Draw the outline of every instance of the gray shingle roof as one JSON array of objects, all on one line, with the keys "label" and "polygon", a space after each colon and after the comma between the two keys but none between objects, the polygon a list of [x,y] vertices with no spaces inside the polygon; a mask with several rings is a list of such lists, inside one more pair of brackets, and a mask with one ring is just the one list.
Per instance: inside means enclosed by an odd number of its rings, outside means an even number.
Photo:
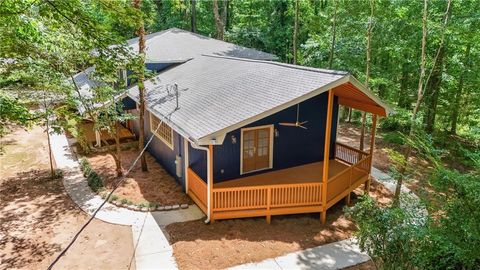
[{"label": "gray shingle roof", "polygon": [[[261,61],[204,55],[191,60],[172,69],[163,72],[145,84],[147,91],[146,98],[147,108],[183,135],[202,144],[214,138],[221,143],[222,136],[227,132],[276,112],[293,102],[299,102],[324,86],[325,90],[333,84],[350,76],[345,72],[317,69],[265,61]],[[175,112],[176,100],[171,87],[176,83],[179,91],[179,107]],[[134,86],[128,90],[128,95],[138,102],[138,87]]]},{"label": "gray shingle roof", "polygon": [[[146,62],[175,62],[184,61],[198,56],[202,54],[210,54],[222,56],[227,56],[263,60],[274,60],[278,59],[275,55],[244,47],[204,36],[194,33],[176,28],[172,28],[167,30],[147,35],[146,38]],[[138,51],[138,37],[127,41],[131,48],[136,52]]]}]

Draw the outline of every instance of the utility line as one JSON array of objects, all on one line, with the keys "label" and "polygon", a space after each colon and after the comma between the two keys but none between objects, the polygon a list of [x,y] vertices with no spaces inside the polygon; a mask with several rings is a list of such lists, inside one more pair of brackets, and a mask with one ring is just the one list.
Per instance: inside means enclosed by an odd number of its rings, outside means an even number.
[{"label": "utility line", "polygon": [[140,153],[136,158],[122,178],[120,179],[112,190],[97,209],[95,211],[84,225],[80,229],[74,236],[65,249],[63,249],[60,253],[50,265],[47,269],[51,270],[59,260],[68,250],[75,242],[81,233],[91,222],[95,217],[102,207],[107,203],[111,196],[114,192],[123,182],[134,167],[140,158],[141,157],[159,129],[162,122],[161,120],[153,133]]}]

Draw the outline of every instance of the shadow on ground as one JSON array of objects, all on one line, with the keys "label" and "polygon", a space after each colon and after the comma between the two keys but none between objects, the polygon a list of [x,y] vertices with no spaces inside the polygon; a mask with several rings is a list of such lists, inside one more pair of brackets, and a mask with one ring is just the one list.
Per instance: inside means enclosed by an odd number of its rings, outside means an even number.
[{"label": "shadow on ground", "polygon": [[0,251],[0,260],[2,264],[0,268],[4,269],[19,268],[24,267],[32,263],[42,261],[47,256],[59,251],[60,245],[49,240],[54,232],[51,225],[62,219],[63,214],[69,211],[75,211],[76,207],[64,193],[63,187],[61,179],[50,179],[50,171],[46,170],[34,170],[32,171],[18,173],[13,177],[3,179],[0,185]]}]

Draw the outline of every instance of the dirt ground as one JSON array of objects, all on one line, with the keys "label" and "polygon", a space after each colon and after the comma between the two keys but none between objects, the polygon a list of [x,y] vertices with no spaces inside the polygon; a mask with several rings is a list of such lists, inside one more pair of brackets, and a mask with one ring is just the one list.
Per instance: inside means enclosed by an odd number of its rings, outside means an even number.
[{"label": "dirt ground", "polygon": [[[41,128],[36,127],[29,131],[17,130],[1,139],[4,149],[4,154],[0,156],[1,175],[0,192],[0,269],[46,269],[50,263],[68,243],[76,232],[89,217],[70,200],[64,189],[60,179],[49,180],[48,152],[46,145],[46,137]],[[61,258],[55,269],[128,269],[133,255],[133,248],[132,235],[130,227],[110,224],[94,220],[80,236],[65,256]]]},{"label": "dirt ground", "polygon": [[[307,214],[272,217],[272,221],[270,225],[266,223],[265,218],[252,218],[228,220],[221,220],[209,225],[205,225],[202,220],[167,225],[166,230],[174,250],[174,255],[180,269],[221,269],[245,263],[261,261],[265,259],[280,256],[284,254],[349,238],[355,229],[354,223],[345,217],[342,210],[344,205],[343,200],[327,212],[327,223],[324,227],[320,222],[319,214]],[[371,194],[383,203],[391,202],[392,194],[379,183],[372,181]],[[354,192],[358,194],[363,194],[363,185]],[[352,204],[357,200],[357,196],[352,196]]]},{"label": "dirt ground", "polygon": [[[182,188],[168,172],[158,164],[154,158],[148,153],[145,152],[149,171],[147,172],[142,172],[140,162],[137,163],[135,167],[130,173],[127,178],[118,189],[113,193],[122,199],[124,198],[136,204],[148,202],[154,202],[162,205],[185,204],[191,204],[189,197],[183,192]],[[115,169],[115,163],[113,157],[109,154],[104,153],[92,156],[88,158],[91,165],[101,176],[107,189],[111,189],[117,180]],[[122,167],[126,170],[132,164],[138,153],[137,151],[131,150],[122,152]]]}]

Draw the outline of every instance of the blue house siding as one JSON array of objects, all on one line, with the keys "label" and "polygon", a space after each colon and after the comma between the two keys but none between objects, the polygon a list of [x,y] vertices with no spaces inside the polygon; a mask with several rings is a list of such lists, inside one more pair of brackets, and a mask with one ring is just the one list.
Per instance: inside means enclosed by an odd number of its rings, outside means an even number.
[{"label": "blue house siding", "polygon": [[[300,121],[309,121],[304,125],[309,129],[304,129],[296,127],[281,126],[277,123],[284,122],[295,122],[297,106],[295,105],[270,116],[250,124],[244,127],[252,127],[273,124],[278,133],[278,138],[274,134],[273,143],[273,168],[271,169],[240,175],[240,149],[241,131],[238,129],[227,134],[223,145],[214,146],[214,181],[219,182],[262,173],[269,171],[282,169],[324,160],[323,159],[325,128],[327,102],[328,96],[326,92],[320,95],[305,101],[300,104]],[[330,158],[333,158],[334,152],[333,146],[336,140],[337,118],[338,112],[338,101],[335,99],[333,111],[331,137]],[[236,137],[236,143],[233,143],[232,137]]]},{"label": "blue house siding", "polygon": [[[153,137],[152,141],[148,147],[147,150],[165,170],[181,184],[185,189],[184,162],[184,146],[183,137],[174,131],[173,132],[173,150],[169,147],[161,140],[156,136]],[[144,122],[145,128],[145,143],[153,134],[151,130],[150,123],[150,113],[146,110]],[[136,119],[133,123],[132,128],[137,137],[139,133],[139,124],[138,117],[139,119],[138,111],[136,110],[131,113],[136,116]],[[178,177],[176,174],[176,166],[175,161],[177,155],[181,157],[181,162],[182,176]]]},{"label": "blue house siding", "polygon": [[189,167],[200,177],[205,181],[207,181],[207,156],[206,151],[193,148],[189,143]]},{"label": "blue house siding", "polygon": [[[328,94],[324,93],[300,103],[300,121],[309,121],[305,125],[308,129],[278,125],[282,122],[296,122],[297,104],[286,109],[248,125],[243,128],[267,125],[274,125],[275,130],[273,141],[273,168],[256,172],[240,175],[240,150],[241,128],[228,133],[223,144],[214,146],[214,182],[220,182],[275,170],[283,169],[323,160],[326,114]],[[155,136],[147,150],[165,169],[169,173],[185,188],[184,163],[184,145],[182,136],[174,132],[174,147],[172,151],[168,146]],[[207,176],[207,160],[206,151],[195,149],[189,143],[189,167],[206,182]],[[338,102],[335,97],[333,109],[330,154],[331,159],[334,155],[334,146],[336,139]],[[182,177],[177,177],[175,159],[177,154],[182,157]],[[150,126],[150,115],[147,110],[145,117],[146,140],[151,137]],[[133,127],[134,131],[138,136],[139,121],[134,121]],[[237,140],[233,144],[232,136]],[[278,136],[275,135],[278,131]]]}]

